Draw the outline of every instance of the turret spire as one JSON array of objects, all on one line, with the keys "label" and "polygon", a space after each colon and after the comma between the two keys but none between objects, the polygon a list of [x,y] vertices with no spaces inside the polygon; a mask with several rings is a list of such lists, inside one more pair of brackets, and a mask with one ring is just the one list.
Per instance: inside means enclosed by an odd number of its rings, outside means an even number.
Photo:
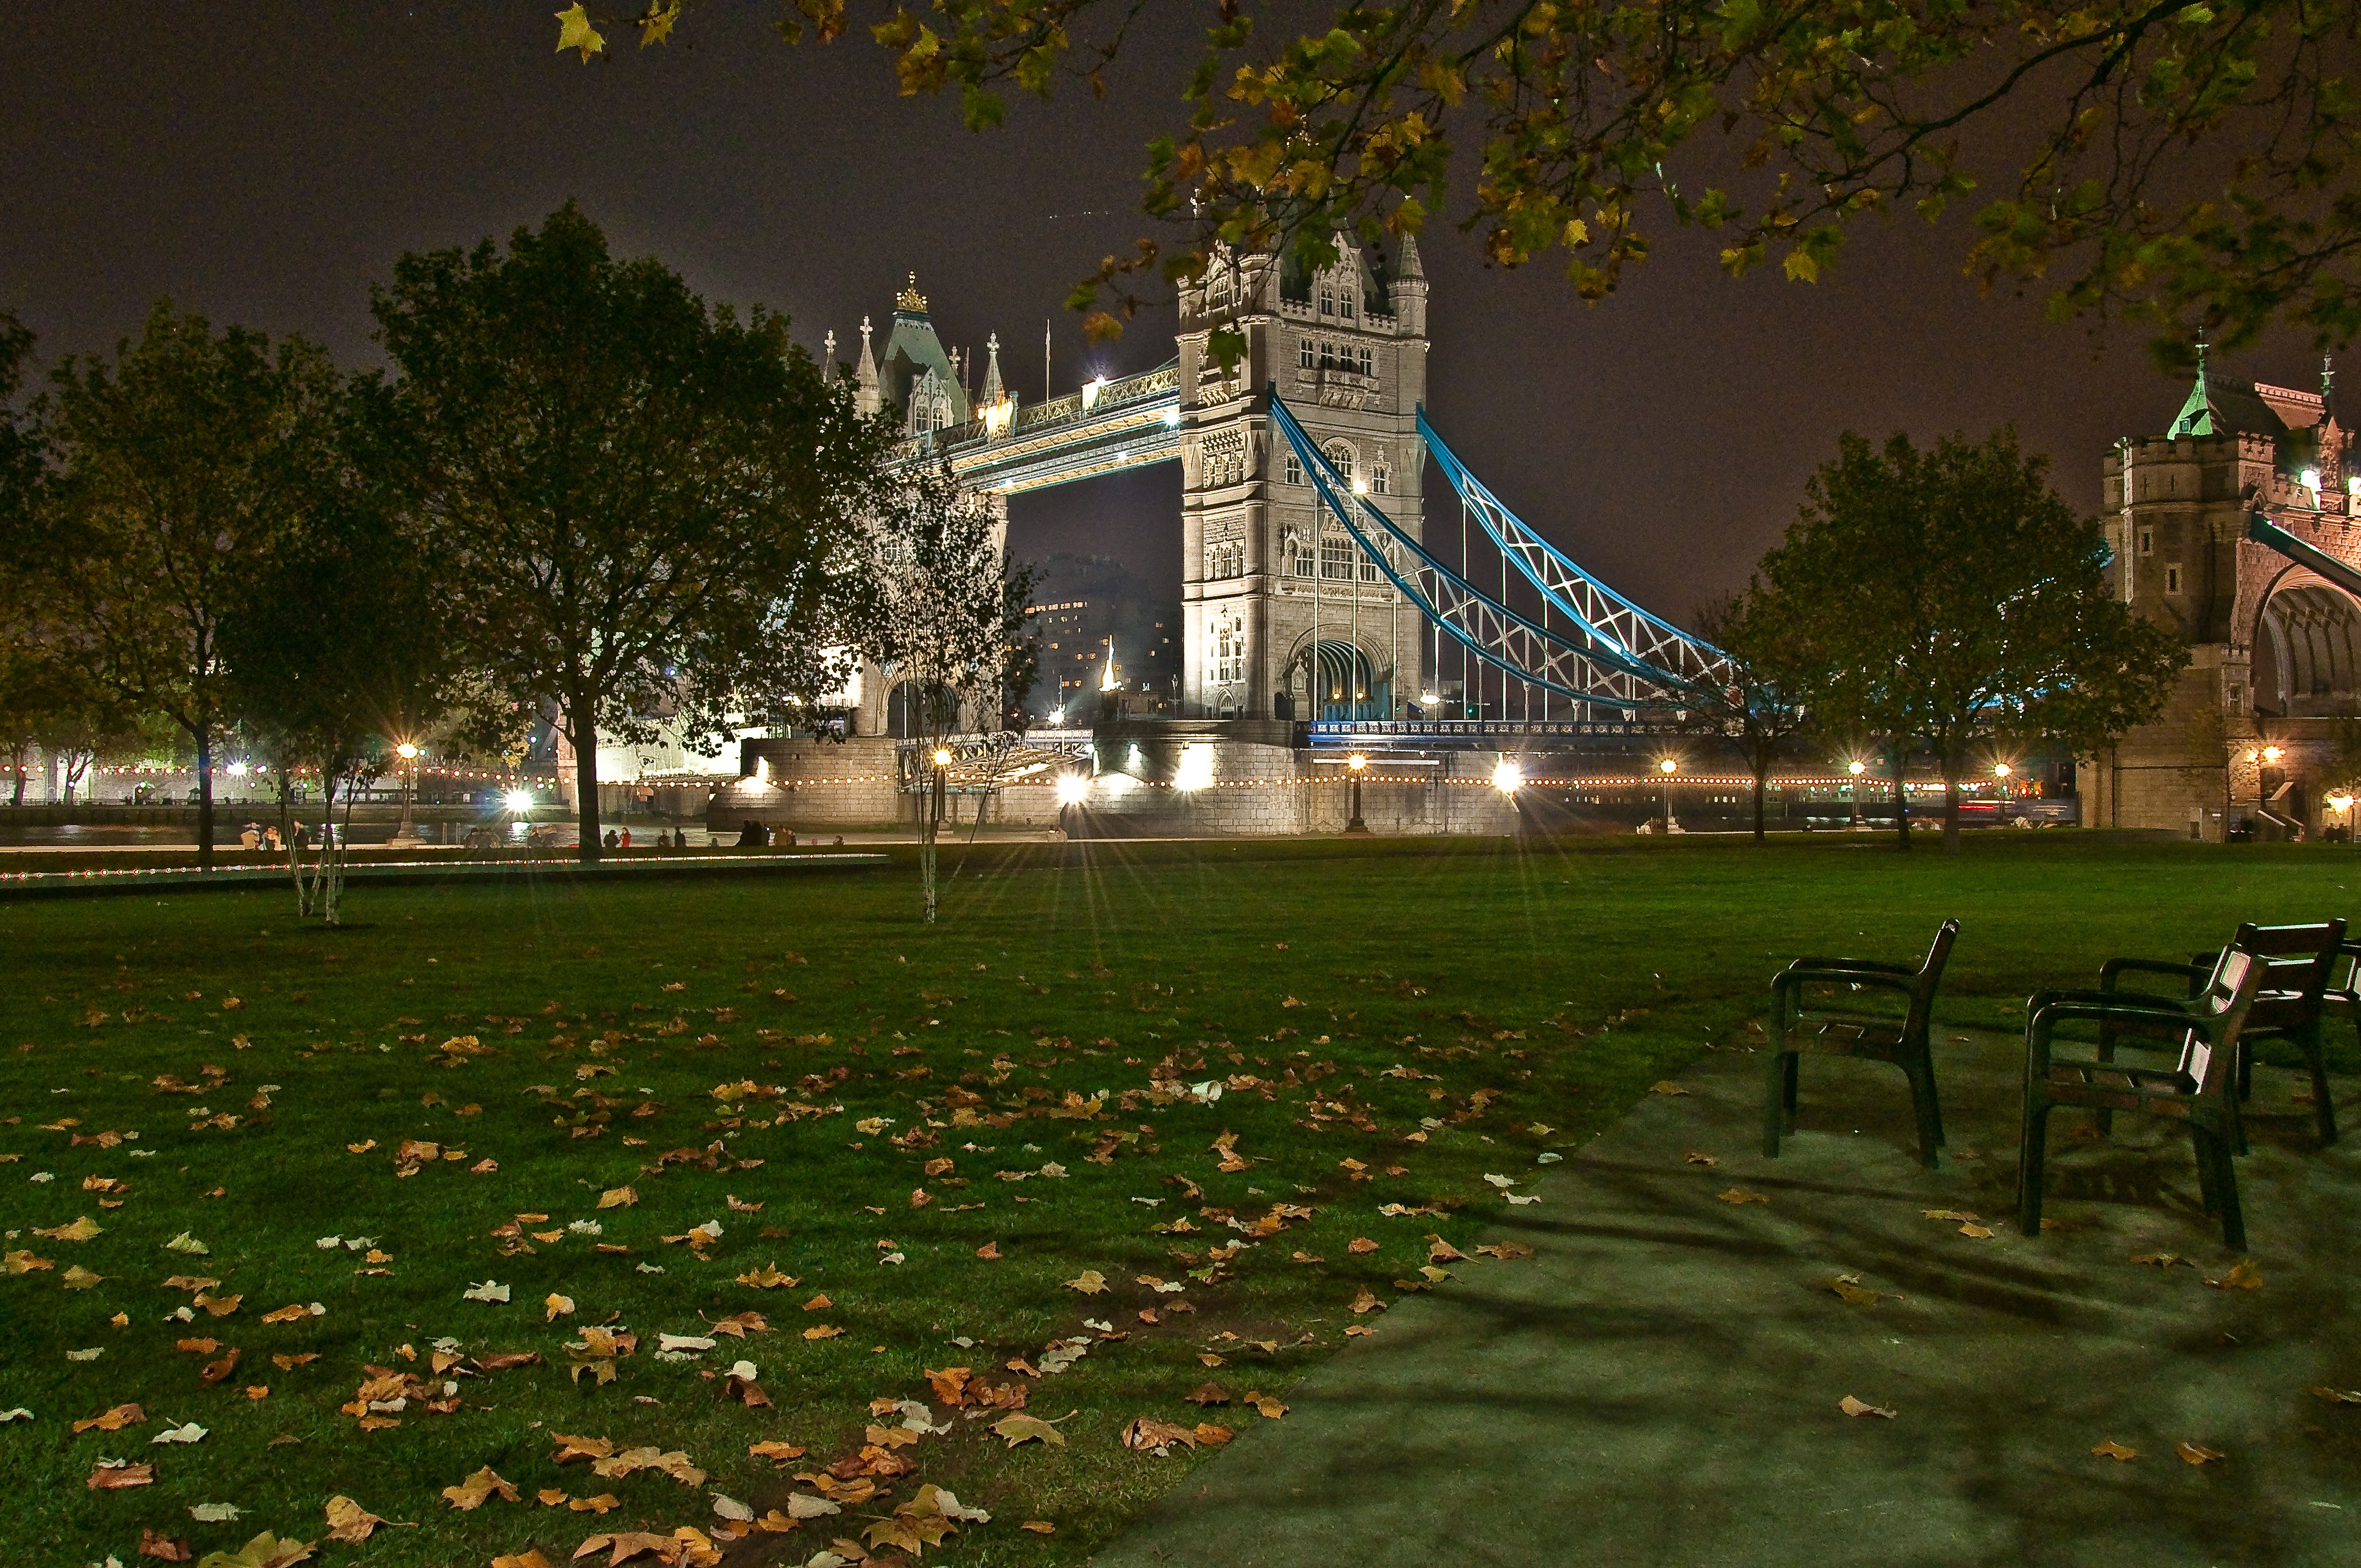
[{"label": "turret spire", "polygon": [[980,399],[981,405],[988,406],[997,403],[1005,395],[1004,382],[998,361],[998,344],[995,332],[987,337],[988,362]]}]

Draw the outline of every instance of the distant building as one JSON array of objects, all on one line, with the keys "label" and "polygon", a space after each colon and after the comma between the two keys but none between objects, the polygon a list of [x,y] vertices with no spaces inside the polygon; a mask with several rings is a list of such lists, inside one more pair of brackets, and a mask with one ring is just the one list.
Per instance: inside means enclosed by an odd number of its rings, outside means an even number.
[{"label": "distant building", "polygon": [[2123,440],[2106,461],[2104,495],[2119,596],[2137,613],[2173,630],[2190,645],[2191,660],[2164,714],[2081,764],[2079,784],[2087,825],[2169,829],[2215,842],[2235,832],[2280,838],[2350,828],[2351,806],[2325,796],[2340,728],[2361,711],[2361,608],[2351,595],[2249,533],[2257,515],[2345,565],[2361,565],[2361,485],[2325,366],[2318,392],[2231,379],[2208,370],[2202,349],[2194,385],[2165,433]]},{"label": "distant building", "polygon": [[1036,718],[1086,721],[1096,714],[1096,694],[1106,688],[1109,652],[1112,645],[1115,686],[1121,691],[1172,697],[1181,670],[1182,626],[1180,602],[1157,598],[1143,580],[1111,558],[1060,553],[1045,562],[1030,605],[1040,642],[1040,674],[1027,707]]}]

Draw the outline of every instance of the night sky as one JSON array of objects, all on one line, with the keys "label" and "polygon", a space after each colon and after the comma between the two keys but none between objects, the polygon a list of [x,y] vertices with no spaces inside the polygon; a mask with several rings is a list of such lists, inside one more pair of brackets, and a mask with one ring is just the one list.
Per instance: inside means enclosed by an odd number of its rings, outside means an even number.
[{"label": "night sky", "polygon": [[[764,29],[775,3],[706,0],[670,46],[641,52],[614,28],[615,59],[588,66],[554,52],[553,0],[421,4],[79,0],[66,6],[11,5],[0,54],[0,296],[39,334],[44,355],[109,346],[163,293],[215,319],[315,336],[351,365],[375,362],[366,296],[399,252],[503,236],[575,196],[622,254],[657,254],[709,299],[784,309],[807,344],[832,326],[846,354],[863,313],[887,327],[893,291],[916,269],[947,345],[976,348],[997,331],[1005,370],[1026,397],[1040,396],[1042,324],[1054,317],[1057,386],[1151,367],[1170,356],[1170,312],[1140,319],[1118,344],[1091,349],[1060,302],[1069,284],[1144,230],[1134,211],[1142,142],[1182,112],[1172,97],[1202,7],[1170,1],[1099,103],[1075,91],[1054,104],[1016,104],[1004,130],[971,136],[948,101],[897,97],[887,55],[862,38],[790,50]],[[1732,586],[1794,516],[1805,478],[1843,432],[1981,434],[2013,421],[2077,507],[2095,509],[2103,449],[2118,434],[2159,430],[2182,395],[2150,369],[2139,330],[2046,324],[2037,298],[1982,298],[1957,269],[1966,230],[1907,223],[1862,228],[1832,280],[1796,286],[1769,269],[1733,284],[1713,267],[1714,236],[1660,228],[1655,253],[1604,306],[1583,306],[1549,263],[1512,272],[1485,268],[1469,240],[1437,223],[1422,247],[1433,283],[1431,409],[1440,427],[1499,494],[1612,583],[1675,619]],[[1173,466],[1018,499],[1015,549],[1103,551],[1178,591],[1178,469]],[[2317,361],[2295,345],[2232,362],[2234,372],[2314,387]]]}]

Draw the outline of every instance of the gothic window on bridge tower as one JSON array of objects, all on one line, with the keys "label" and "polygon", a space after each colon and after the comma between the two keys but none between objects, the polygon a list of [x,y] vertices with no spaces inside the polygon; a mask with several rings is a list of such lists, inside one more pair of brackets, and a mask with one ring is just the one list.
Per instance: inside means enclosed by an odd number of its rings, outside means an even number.
[{"label": "gothic window on bridge tower", "polygon": [[[1364,549],[1359,554],[1358,565],[1358,578],[1362,583],[1376,584],[1385,581],[1385,576],[1378,561]],[[1392,548],[1390,544],[1386,546],[1389,558],[1393,554]]]},{"label": "gothic window on bridge tower", "polygon": [[1389,461],[1381,446],[1375,455],[1371,467],[1370,485],[1373,493],[1380,495],[1389,494],[1390,474]]},{"label": "gothic window on bridge tower", "polygon": [[1228,274],[1224,272],[1215,275],[1206,286],[1205,305],[1208,312],[1225,310],[1232,302],[1232,282]]},{"label": "gothic window on bridge tower", "polygon": [[1337,299],[1333,283],[1323,281],[1318,289],[1318,310],[1321,316],[1331,317],[1336,315]]},{"label": "gothic window on bridge tower", "polygon": [[1291,486],[1301,486],[1304,481],[1301,462],[1296,453],[1290,448],[1285,455],[1283,464],[1283,483]]},{"label": "gothic window on bridge tower", "polygon": [[1299,339],[1299,364],[1301,368],[1315,368],[1317,364],[1315,342],[1308,336]]},{"label": "gothic window on bridge tower", "polygon": [[1246,641],[1243,626],[1235,616],[1225,612],[1217,621],[1215,628],[1213,680],[1215,685],[1233,685],[1244,681]]},{"label": "gothic window on bridge tower", "polygon": [[1284,541],[1284,552],[1290,560],[1292,576],[1308,578],[1315,575],[1314,557],[1311,542],[1290,528]]},{"label": "gothic window on bridge tower", "polygon": [[1351,581],[1355,575],[1354,562],[1356,550],[1356,542],[1347,534],[1323,532],[1319,543],[1320,564],[1319,576],[1324,580]]},{"label": "gothic window on bridge tower", "polygon": [[1351,487],[1356,473],[1356,454],[1350,444],[1341,441],[1333,441],[1323,447],[1323,453],[1347,488]]}]

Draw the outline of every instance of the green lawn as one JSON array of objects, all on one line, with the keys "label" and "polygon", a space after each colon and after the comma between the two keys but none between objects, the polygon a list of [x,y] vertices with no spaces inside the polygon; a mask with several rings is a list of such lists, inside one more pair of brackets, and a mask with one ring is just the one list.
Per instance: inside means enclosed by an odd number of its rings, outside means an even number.
[{"label": "green lawn", "polygon": [[[2037,984],[2088,981],[2103,956],[2217,944],[2235,923],[2349,911],[2350,850],[2131,844],[2051,832],[1972,839],[1957,859],[1850,836],[1756,848],[1743,841],[1023,846],[978,850],[950,886],[944,926],[919,927],[909,869],[801,880],[353,891],[344,931],[300,926],[284,893],[1,904],[0,1044],[1,1411],[0,1476],[15,1497],[0,1536],[49,1562],[136,1562],[143,1530],[230,1552],[268,1529],[332,1562],[462,1565],[533,1549],[561,1563],[591,1534],[730,1529],[711,1494],[784,1516],[832,1493],[842,1511],[732,1547],[730,1560],[805,1562],[840,1538],[890,1543],[929,1482],[989,1512],[925,1554],[972,1564],[1076,1563],[1193,1461],[1123,1447],[1131,1420],[1234,1427],[1271,1419],[1301,1372],[1385,1317],[1353,1305],[1426,1286],[1433,1236],[1471,1255],[1437,1273],[1518,1266],[1473,1253],[1505,1199],[1492,1174],[1521,1185],[1710,1044],[1744,1036],[1776,965],[1805,950],[1914,957],[1944,915],[1963,920],[1945,1016],[2001,1025]],[[686,1457],[605,1475],[556,1459],[558,1433]],[[335,1495],[387,1519],[363,1547],[322,1540]],[[441,1495],[488,1466],[517,1491],[463,1512]],[[154,1465],[149,1486],[93,1487],[104,1460]],[[1020,1400],[1062,1443],[994,1434]],[[593,1328],[637,1338],[600,1380]],[[75,1435],[70,1425],[129,1403],[142,1419]],[[728,1369],[743,1358],[769,1405],[750,1409]],[[972,1375],[955,1407],[928,1376],[953,1367]],[[714,1348],[659,1354],[662,1334],[714,1339]],[[1203,1409],[1182,1398],[1212,1380],[1233,1399]],[[195,1444],[153,1441],[188,1422],[208,1429]]]}]

